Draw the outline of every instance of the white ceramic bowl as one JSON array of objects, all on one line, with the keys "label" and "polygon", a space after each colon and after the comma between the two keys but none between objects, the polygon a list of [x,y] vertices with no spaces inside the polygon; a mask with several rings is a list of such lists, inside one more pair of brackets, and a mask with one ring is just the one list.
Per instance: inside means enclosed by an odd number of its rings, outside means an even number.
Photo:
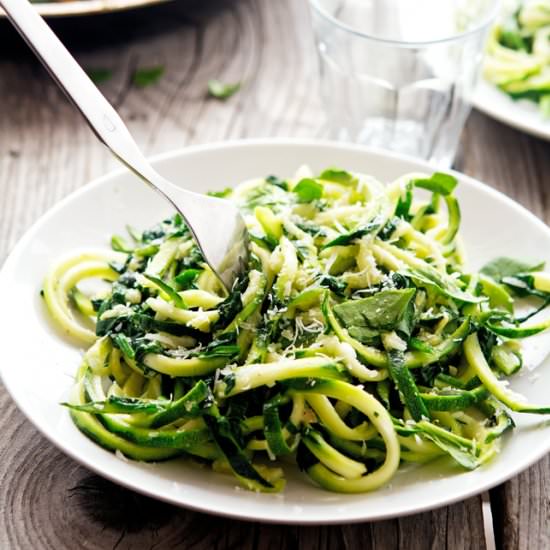
[{"label": "white ceramic bowl", "polygon": [[[261,521],[293,523],[337,523],[380,519],[419,512],[466,498],[502,482],[528,467],[550,450],[550,427],[544,418],[533,415],[515,415],[518,427],[504,442],[503,452],[491,463],[471,473],[434,464],[400,471],[389,486],[373,493],[358,495],[333,494],[313,486],[294,468],[286,467],[288,483],[284,492],[278,495],[256,494],[237,488],[234,478],[194,467],[182,460],[149,465],[124,460],[104,450],[85,437],[73,426],[65,409],[58,404],[66,397],[82,352],[61,339],[49,323],[39,293],[43,276],[51,262],[60,255],[78,247],[107,247],[111,234],[123,232],[127,222],[137,227],[146,227],[163,218],[170,211],[164,201],[127,171],[118,171],[87,185],[62,201],[34,225],[21,240],[7,260],[0,275],[0,333],[4,346],[0,371],[5,384],[20,408],[47,438],[73,458],[105,477],[142,493],[179,505],[218,514]],[[159,156],[153,161],[158,170],[171,180],[196,191],[225,188],[251,177],[272,174],[289,176],[302,164],[308,164],[316,171],[333,166],[369,173],[386,182],[409,171],[432,170],[429,166],[411,159],[356,146],[314,141],[257,140],[200,146]],[[466,176],[455,174],[461,180],[457,192],[463,212],[462,232],[473,268],[498,255],[550,260],[550,230],[534,216],[505,196]],[[512,387],[534,402],[549,402],[550,364],[544,364],[537,369],[538,382],[534,384],[531,371],[513,380]],[[545,340],[538,339],[535,343],[544,347]]]}]

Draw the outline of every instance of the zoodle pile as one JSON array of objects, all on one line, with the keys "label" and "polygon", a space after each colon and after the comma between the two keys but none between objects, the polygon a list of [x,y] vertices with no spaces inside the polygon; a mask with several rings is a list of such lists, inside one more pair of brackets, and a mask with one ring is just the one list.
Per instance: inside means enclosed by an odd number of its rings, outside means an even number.
[{"label": "zoodle pile", "polygon": [[[550,275],[541,271],[544,266],[498,257],[479,272],[466,271],[459,235],[460,209],[454,193],[456,178],[442,173],[405,175],[387,186],[366,175],[329,168],[316,177],[305,167],[292,178],[269,177],[248,181],[217,195],[238,203],[250,232],[250,267],[227,294],[205,262],[178,214],[141,233],[129,227],[129,237],[112,237],[112,251],[83,251],[63,260],[48,274],[42,291],[50,313],[66,333],[87,347],[67,406],[76,427],[100,445],[137,461],[159,461],[182,455],[210,464],[215,471],[232,473],[246,488],[257,491],[280,491],[284,485],[282,462],[293,462],[319,486],[332,491],[355,493],[374,490],[388,483],[402,462],[424,463],[445,455],[462,468],[475,469],[497,454],[503,433],[515,426],[508,412],[550,413],[550,408],[525,403],[503,380],[523,368],[519,340],[549,328],[550,322],[531,318],[550,303]],[[514,312],[514,301],[528,297],[532,308],[521,316]],[[92,289],[87,279],[101,280],[104,287]]]},{"label": "zoodle pile", "polygon": [[546,117],[550,117],[550,0],[524,0],[512,2],[512,9],[508,9],[501,22],[492,29],[487,49],[487,55],[484,66],[484,76],[514,99],[526,98],[539,104],[541,113]]}]

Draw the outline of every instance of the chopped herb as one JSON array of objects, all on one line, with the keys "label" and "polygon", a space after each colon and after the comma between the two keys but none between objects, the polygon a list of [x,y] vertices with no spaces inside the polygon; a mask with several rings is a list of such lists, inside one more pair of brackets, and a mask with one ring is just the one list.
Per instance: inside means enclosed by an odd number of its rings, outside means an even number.
[{"label": "chopped herb", "polygon": [[229,187],[228,187],[221,191],[209,191],[207,194],[210,196],[218,198],[226,198],[231,195],[232,191],[233,190]]},{"label": "chopped herb", "polygon": [[241,84],[240,82],[228,84],[222,82],[216,79],[211,79],[208,83],[208,92],[210,96],[220,100],[225,100],[229,98],[237,92],[241,88]]},{"label": "chopped herb", "polygon": [[157,66],[140,68],[136,69],[132,76],[132,81],[134,85],[140,88],[144,88],[156,84],[160,80],[163,75],[165,70],[164,66]]},{"label": "chopped herb", "polygon": [[90,79],[96,84],[100,84],[105,82],[111,79],[114,73],[109,69],[103,68],[90,68],[85,70]]}]

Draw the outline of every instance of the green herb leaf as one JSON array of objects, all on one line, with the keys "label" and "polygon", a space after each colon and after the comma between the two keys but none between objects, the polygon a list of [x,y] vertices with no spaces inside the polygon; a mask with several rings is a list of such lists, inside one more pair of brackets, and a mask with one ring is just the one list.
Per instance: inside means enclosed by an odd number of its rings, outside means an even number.
[{"label": "green herb leaf", "polygon": [[187,269],[178,274],[175,278],[175,282],[180,285],[182,290],[187,290],[195,287],[195,282],[202,271],[198,269]]},{"label": "green herb leaf", "polygon": [[211,79],[208,83],[208,92],[210,96],[221,100],[225,100],[229,98],[233,95],[239,90],[241,86],[240,82],[229,84],[223,83],[216,79]]},{"label": "green herb leaf", "polygon": [[321,173],[319,179],[347,185],[355,183],[358,179],[352,175],[352,174],[344,170],[337,168],[329,168]]},{"label": "green herb leaf", "polygon": [[397,330],[409,336],[412,329],[414,311],[412,301],[415,294],[414,288],[395,290],[383,290],[372,296],[357,300],[350,300],[334,306],[333,310],[340,321],[348,330],[352,336],[359,339],[363,337],[368,340],[376,335],[376,331],[385,330]]},{"label": "green herb leaf", "polygon": [[487,300],[485,297],[477,297],[461,290],[449,281],[445,281],[442,276],[433,270],[421,269],[410,269],[402,273],[415,280],[416,284],[420,283],[420,286],[424,285],[435,289],[445,296],[449,297],[462,302],[469,303],[479,303]]},{"label": "green herb leaf", "polygon": [[123,355],[131,359],[134,359],[136,355],[135,350],[132,348],[131,341],[128,337],[121,333],[117,333],[119,334],[112,335],[112,340],[116,347],[119,348]]},{"label": "green herb leaf", "polygon": [[179,308],[186,309],[186,305],[182,297],[178,294],[176,290],[166,283],[159,278],[145,273],[144,274],[145,277],[152,282],[169,296],[170,300]]},{"label": "green herb leaf", "polygon": [[504,277],[512,277],[520,273],[523,273],[540,270],[544,268],[544,262],[535,263],[531,262],[528,263],[510,258],[506,257],[498,257],[481,268],[480,272],[500,283]]},{"label": "green herb leaf", "polygon": [[113,75],[112,71],[110,69],[100,68],[90,68],[85,70],[90,79],[96,84],[100,84],[107,81],[111,79]]},{"label": "green herb leaf", "polygon": [[232,358],[240,353],[240,349],[236,342],[237,336],[236,332],[226,332],[228,333],[223,333],[217,338],[213,340],[200,352],[199,357],[204,358],[214,358],[221,357]]},{"label": "green herb leaf", "polygon": [[231,195],[232,191],[232,188],[228,187],[221,191],[209,191],[206,195],[218,198],[225,198]]},{"label": "green herb leaf", "polygon": [[285,191],[288,191],[288,183],[274,175],[271,175],[266,177],[266,182],[270,184],[280,188]]},{"label": "green herb leaf", "polygon": [[293,192],[298,195],[298,202],[303,203],[308,203],[317,200],[321,198],[323,193],[323,187],[320,183],[313,179],[309,178],[304,178],[294,187]]},{"label": "green herb leaf", "polygon": [[450,195],[454,190],[458,183],[455,177],[444,173],[436,172],[428,179],[416,179],[412,181],[413,185],[442,195]]},{"label": "green herb leaf", "polygon": [[346,246],[352,243],[354,240],[359,239],[366,235],[375,231],[380,228],[381,222],[377,220],[374,220],[364,226],[347,233],[340,235],[323,246],[322,249],[325,249],[334,246]]},{"label": "green herb leaf", "polygon": [[144,88],[157,83],[163,75],[165,70],[163,66],[153,66],[155,67],[140,68],[136,69],[132,76],[132,81],[134,85],[140,88]]}]

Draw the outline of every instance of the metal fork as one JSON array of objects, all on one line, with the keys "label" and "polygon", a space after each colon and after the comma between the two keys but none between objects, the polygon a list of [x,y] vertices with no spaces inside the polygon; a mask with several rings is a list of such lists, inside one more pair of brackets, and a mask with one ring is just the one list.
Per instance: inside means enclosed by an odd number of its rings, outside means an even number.
[{"label": "metal fork", "polygon": [[85,118],[99,139],[133,172],[167,199],[183,217],[206,261],[227,289],[231,288],[236,277],[244,271],[248,262],[248,235],[243,218],[234,204],[228,201],[191,192],[176,186],[156,172],[140,150],[120,117],[46,23],[27,0],[0,0],[0,5],[5,11],[9,19],[59,85]]}]

